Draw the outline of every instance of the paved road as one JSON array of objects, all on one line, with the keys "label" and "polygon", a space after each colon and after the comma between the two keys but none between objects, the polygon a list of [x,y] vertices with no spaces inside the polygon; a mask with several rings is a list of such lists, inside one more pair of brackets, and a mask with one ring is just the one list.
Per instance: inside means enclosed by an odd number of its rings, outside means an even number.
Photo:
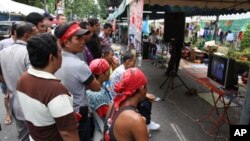
[{"label": "paved road", "polygon": [[5,125],[4,122],[5,111],[4,106],[4,94],[3,96],[2,92],[0,92],[0,122],[2,127],[2,131],[0,131],[0,141],[16,141],[17,139],[17,133],[15,129],[15,122],[11,122],[13,123],[10,125]]}]

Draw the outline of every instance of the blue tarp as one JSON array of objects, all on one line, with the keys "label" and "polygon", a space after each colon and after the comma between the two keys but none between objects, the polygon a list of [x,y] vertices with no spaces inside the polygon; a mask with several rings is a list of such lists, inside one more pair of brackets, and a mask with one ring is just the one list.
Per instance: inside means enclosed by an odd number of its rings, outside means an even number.
[{"label": "blue tarp", "polygon": [[143,21],[143,25],[142,30],[143,33],[148,34],[150,33],[150,29],[148,20],[144,20],[146,21]]}]

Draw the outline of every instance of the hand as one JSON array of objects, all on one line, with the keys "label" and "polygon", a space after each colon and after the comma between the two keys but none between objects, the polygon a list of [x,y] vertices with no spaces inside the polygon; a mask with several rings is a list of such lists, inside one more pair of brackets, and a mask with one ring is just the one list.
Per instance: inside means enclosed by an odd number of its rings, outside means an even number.
[{"label": "hand", "polygon": [[152,102],[156,102],[155,101],[156,96],[152,94],[148,93],[147,92],[146,97],[147,99]]}]

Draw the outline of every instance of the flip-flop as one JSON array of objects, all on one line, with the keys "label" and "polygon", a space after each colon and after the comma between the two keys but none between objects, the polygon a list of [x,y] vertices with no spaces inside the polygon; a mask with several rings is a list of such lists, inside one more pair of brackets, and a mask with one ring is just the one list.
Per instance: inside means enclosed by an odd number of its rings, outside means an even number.
[{"label": "flip-flop", "polygon": [[4,123],[6,125],[10,125],[12,122],[11,118],[10,120],[5,120]]}]

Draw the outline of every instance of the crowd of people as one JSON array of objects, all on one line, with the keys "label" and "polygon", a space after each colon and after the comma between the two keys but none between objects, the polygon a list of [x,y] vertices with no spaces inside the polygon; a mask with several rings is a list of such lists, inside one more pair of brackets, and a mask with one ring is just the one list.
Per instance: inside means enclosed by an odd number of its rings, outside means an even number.
[{"label": "crowd of people", "polygon": [[106,23],[101,27],[99,20],[95,18],[81,21],[67,21],[66,15],[60,14],[57,15],[57,25],[53,27],[52,22],[53,18],[47,14],[43,15],[36,13],[31,13],[26,17],[26,21],[16,24],[15,22],[12,27],[12,36],[8,39],[0,41],[0,81],[2,84],[2,91],[5,96],[4,100],[5,102],[6,114],[4,124],[9,125],[15,120],[19,141],[43,141],[47,140],[84,141],[91,141],[93,138],[93,133],[97,125],[92,115],[92,111],[96,111],[105,124],[105,130],[103,134],[104,141],[115,140],[140,140],[147,141],[150,135],[150,130],[158,130],[160,125],[151,120],[151,116],[152,104],[155,100],[155,96],[147,93],[147,79],[141,70],[135,67],[136,61],[136,51],[132,49],[123,54],[122,59],[123,64],[119,64],[111,46],[110,36],[112,33],[112,24]]}]

